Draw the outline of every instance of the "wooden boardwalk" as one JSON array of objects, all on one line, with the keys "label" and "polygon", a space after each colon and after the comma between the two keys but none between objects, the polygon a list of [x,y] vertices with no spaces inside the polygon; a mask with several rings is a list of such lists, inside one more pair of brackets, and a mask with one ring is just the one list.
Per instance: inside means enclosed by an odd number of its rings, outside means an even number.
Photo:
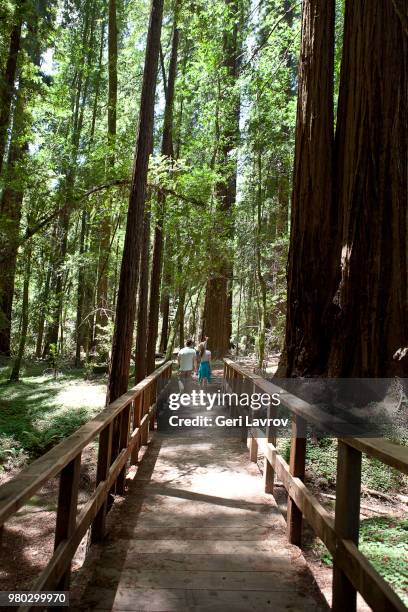
[{"label": "wooden boardwalk", "polygon": [[[225,437],[216,428],[172,435],[155,433],[140,465],[129,482],[129,489],[125,499],[110,512],[108,537],[87,560],[84,570],[88,580],[78,601],[73,601],[72,610],[224,611],[229,610],[240,612],[272,610],[327,610],[299,549],[287,543],[286,525],[272,495],[265,495],[258,467],[250,462],[245,444],[236,437]],[[182,416],[206,414],[203,406],[182,409]],[[212,390],[219,389],[216,380]]]}]

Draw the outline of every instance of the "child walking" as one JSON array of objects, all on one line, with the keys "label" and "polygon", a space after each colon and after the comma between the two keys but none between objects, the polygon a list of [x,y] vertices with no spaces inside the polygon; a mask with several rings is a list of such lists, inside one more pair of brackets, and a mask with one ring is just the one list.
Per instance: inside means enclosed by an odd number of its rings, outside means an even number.
[{"label": "child walking", "polygon": [[198,379],[200,383],[200,386],[205,386],[206,384],[211,382],[211,352],[207,348],[207,342],[208,338],[206,338],[205,342],[201,342],[198,347],[199,358],[200,360],[200,364],[198,372]]}]

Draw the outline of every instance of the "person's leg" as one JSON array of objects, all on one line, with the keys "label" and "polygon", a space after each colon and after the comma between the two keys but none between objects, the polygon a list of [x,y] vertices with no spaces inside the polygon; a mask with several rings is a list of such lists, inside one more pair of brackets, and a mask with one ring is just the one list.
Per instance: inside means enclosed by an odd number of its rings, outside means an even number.
[{"label": "person's leg", "polygon": [[184,373],[186,374],[185,381],[185,392],[187,393],[191,393],[192,387],[192,371],[188,371]]}]

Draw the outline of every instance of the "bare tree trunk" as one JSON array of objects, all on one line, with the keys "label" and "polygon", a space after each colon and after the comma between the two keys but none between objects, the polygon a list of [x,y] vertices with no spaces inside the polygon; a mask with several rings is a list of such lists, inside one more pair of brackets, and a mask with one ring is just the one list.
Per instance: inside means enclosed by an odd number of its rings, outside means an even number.
[{"label": "bare tree trunk", "polygon": [[176,311],[174,320],[170,330],[166,351],[165,359],[169,361],[172,357],[176,336],[179,330],[180,326],[180,320],[183,316],[182,311],[184,305],[179,301]]},{"label": "bare tree trunk", "polygon": [[293,193],[292,197],[291,232],[288,268],[288,287],[285,355],[280,365],[279,374],[288,376],[321,374],[326,371],[330,340],[327,308],[332,296],[334,261],[332,236],[335,236],[336,224],[332,195],[333,147],[333,81],[334,59],[334,27],[335,5],[334,0],[303,0],[301,53],[299,67],[299,82]]},{"label": "bare tree trunk", "polygon": [[23,289],[22,314],[20,338],[18,351],[10,377],[10,381],[18,381],[26,344],[29,318],[29,288],[31,272],[31,241],[26,245],[25,262],[24,278]]},{"label": "bare tree trunk", "polygon": [[[21,144],[16,135],[13,135],[7,168],[6,185],[2,194],[0,205],[0,213],[4,230],[1,248],[2,256],[0,264],[0,354],[10,355],[11,322],[14,291],[16,262],[17,258],[19,230],[20,226],[21,211],[24,193],[24,189],[19,172],[23,158],[28,148],[27,143]],[[15,110],[16,114],[22,110],[22,106],[18,100]],[[20,128],[15,131],[20,133]]]},{"label": "bare tree trunk", "polygon": [[408,36],[392,2],[381,0],[368,6],[361,0],[346,3],[344,41],[336,139],[336,191],[342,231],[337,249],[341,263],[340,279],[335,300],[339,309],[330,360],[330,374],[334,376],[375,377],[408,376],[408,351],[403,352],[408,343],[408,226]]},{"label": "bare tree trunk", "polygon": [[169,328],[170,304],[171,265],[170,252],[170,248],[171,244],[168,238],[167,238],[164,251],[165,253],[164,266],[164,270],[162,279],[161,300],[160,308],[162,316],[162,324],[160,340],[160,353],[166,353],[168,340]]},{"label": "bare tree trunk", "polygon": [[[163,229],[165,210],[165,196],[162,192],[158,192],[158,214],[155,229],[154,247],[150,288],[148,334],[146,360],[147,374],[151,373],[155,367],[155,358],[159,318],[160,292],[160,287],[162,271],[163,235]],[[174,28],[167,87],[167,91],[165,107],[161,154],[169,158],[173,155],[173,141],[172,137],[173,127],[173,117],[174,95],[177,70],[177,63],[179,32],[177,28],[177,6],[175,7]]]},{"label": "bare tree trunk", "polygon": [[78,270],[77,291],[77,302],[76,325],[76,342],[75,365],[78,367],[81,361],[81,348],[83,336],[83,330],[82,326],[83,312],[85,288],[85,273],[83,257],[85,246],[85,242],[87,219],[87,212],[83,210],[81,218],[81,227],[79,245],[79,254],[80,258]]},{"label": "bare tree trunk", "polygon": [[24,0],[18,0],[16,7],[11,30],[8,55],[4,73],[0,79],[0,173],[2,168],[7,141],[7,132],[10,122],[11,106],[16,78],[17,62],[21,44],[21,35],[23,19],[24,5]]},{"label": "bare tree trunk", "polygon": [[148,331],[147,327],[148,313],[149,271],[150,237],[150,210],[146,210],[144,215],[143,236],[143,241],[140,265],[137,323],[137,334],[135,354],[135,385],[145,378],[147,367],[146,358],[147,336]]},{"label": "bare tree trunk", "polygon": [[[117,125],[117,61],[118,57],[117,38],[117,31],[116,0],[109,0],[108,39],[108,145],[110,149],[108,160],[108,179],[113,178],[115,161],[115,146]],[[100,232],[101,237],[100,244],[100,252],[98,270],[97,305],[96,322],[96,336],[104,330],[108,324],[109,320],[108,312],[108,286],[111,232],[111,200],[109,200],[109,210],[105,212],[104,216],[101,223]]]},{"label": "bare tree trunk", "polygon": [[163,8],[163,0],[152,0],[146,51],[137,139],[129,201],[127,223],[120,276],[112,350],[111,369],[107,393],[107,404],[127,391],[136,303],[136,295],[142,235],[141,229],[143,224],[148,166],[149,158],[152,146],[155,94]]},{"label": "bare tree trunk", "polygon": [[[220,202],[220,210],[226,213],[226,234],[232,237],[233,229],[230,212],[234,205],[236,198],[237,157],[230,158],[238,146],[239,134],[240,99],[235,90],[238,77],[239,55],[240,44],[238,31],[239,7],[237,0],[225,0],[228,23],[224,32],[223,47],[223,67],[227,72],[229,84],[222,98],[222,110],[225,114],[226,127],[220,135],[222,144],[216,147],[216,152],[220,148],[218,162],[225,173],[217,188],[217,195]],[[206,291],[204,315],[204,334],[209,337],[209,345],[215,357],[221,357],[227,353],[229,349],[232,330],[232,264],[228,254],[218,254],[217,259],[222,258],[221,264],[208,279]]]},{"label": "bare tree trunk", "polygon": [[39,315],[38,328],[35,354],[37,358],[40,358],[42,354],[42,348],[46,314],[46,310],[49,297],[50,284],[51,280],[51,261],[49,261],[46,276],[43,292],[41,294],[41,301],[40,306],[41,310]]},{"label": "bare tree trunk", "polygon": [[259,150],[257,159],[258,171],[257,213],[256,246],[256,262],[257,276],[260,295],[260,301],[259,303],[260,311],[258,337],[258,366],[262,370],[265,357],[266,316],[267,300],[267,286],[262,271],[262,253],[261,249],[262,231],[262,160],[261,153]]},{"label": "bare tree trunk", "polygon": [[185,345],[185,305],[186,291],[183,286],[179,291],[179,345],[181,349]]}]

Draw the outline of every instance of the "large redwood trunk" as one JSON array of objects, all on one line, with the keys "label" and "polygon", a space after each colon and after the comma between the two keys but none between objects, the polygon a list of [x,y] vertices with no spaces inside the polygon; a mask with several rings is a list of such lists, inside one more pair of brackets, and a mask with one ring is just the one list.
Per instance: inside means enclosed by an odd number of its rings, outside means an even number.
[{"label": "large redwood trunk", "polygon": [[[163,246],[163,229],[165,210],[165,196],[162,192],[158,192],[158,212],[155,230],[154,246],[150,287],[149,306],[148,336],[146,358],[147,374],[151,373],[155,367],[155,358],[159,318],[160,296],[160,287],[162,272]],[[177,70],[177,62],[179,33],[176,22],[177,14],[175,14],[174,23],[174,29],[168,79],[167,88],[163,130],[161,154],[169,158],[173,156],[173,141],[172,137],[173,127],[173,113],[175,85]]]},{"label": "large redwood trunk", "polygon": [[408,177],[408,39],[402,17],[408,13],[399,1],[379,0],[369,5],[361,0],[346,3],[344,42],[336,140],[337,194],[342,226],[341,243],[341,277],[336,298],[338,307],[337,328],[330,358],[330,374],[336,376],[408,376],[408,355],[402,357],[408,344],[407,241]]},{"label": "large redwood trunk", "polygon": [[219,275],[208,280],[206,289],[203,319],[202,337],[209,336],[209,344],[213,357],[220,358],[224,356],[229,350],[231,331],[231,303],[229,287],[231,270],[230,266],[226,266]]},{"label": "large redwood trunk", "polygon": [[295,157],[291,220],[291,232],[288,269],[288,295],[286,331],[284,356],[279,369],[279,374],[285,376],[322,374],[326,371],[330,342],[329,306],[332,297],[335,253],[333,249],[332,238],[336,231],[336,220],[332,198],[333,148],[334,143],[333,120],[334,21],[335,15],[335,0],[303,0],[302,35],[299,75]]},{"label": "large redwood trunk", "polygon": [[138,130],[129,200],[128,214],[119,285],[112,350],[111,369],[107,393],[107,403],[111,402],[127,391],[128,383],[136,305],[136,296],[142,236],[142,230],[145,204],[147,177],[149,158],[152,147],[155,96],[163,7],[163,0],[152,0],[145,61]]},{"label": "large redwood trunk", "polygon": [[21,45],[21,36],[23,19],[24,5],[24,0],[18,0],[12,25],[10,34],[9,49],[4,74],[0,76],[0,171],[1,173],[7,141],[7,132],[10,122],[11,106],[16,76],[18,57]]},{"label": "large redwood trunk", "polygon": [[[220,203],[220,210],[225,213],[225,233],[227,237],[231,237],[233,233],[231,214],[236,198],[237,161],[236,154],[239,138],[240,99],[235,89],[237,83],[239,68],[239,51],[240,47],[238,31],[239,13],[239,7],[236,0],[225,0],[228,17],[233,23],[229,23],[224,33],[223,44],[223,66],[228,76],[228,85],[220,102],[222,116],[221,144],[218,162],[220,170],[223,174],[223,178],[217,187],[217,197]],[[209,337],[209,347],[215,357],[221,357],[227,353],[229,349],[232,330],[232,279],[233,275],[232,264],[227,253],[216,253],[215,260],[220,263],[213,272],[207,282],[203,322],[203,334]]]},{"label": "large redwood trunk", "polygon": [[[1,242],[0,259],[0,354],[10,356],[11,325],[17,254],[21,213],[24,191],[19,174],[19,167],[28,146],[14,141],[11,146],[7,171],[7,184],[3,192],[0,204],[0,214],[4,230]],[[17,103],[17,108],[22,107]]]},{"label": "large redwood trunk", "polygon": [[150,236],[150,209],[145,212],[143,227],[143,240],[140,265],[138,296],[137,329],[135,356],[135,385],[146,377],[147,364],[146,356],[148,325],[148,304],[149,282]]}]

